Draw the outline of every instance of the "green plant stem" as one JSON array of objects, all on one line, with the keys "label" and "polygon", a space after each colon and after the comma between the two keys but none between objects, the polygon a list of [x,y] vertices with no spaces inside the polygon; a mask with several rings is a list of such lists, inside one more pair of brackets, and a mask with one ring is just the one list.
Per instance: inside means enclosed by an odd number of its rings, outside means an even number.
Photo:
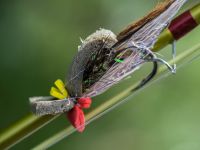
[{"label": "green plant stem", "polygon": [[17,143],[24,139],[44,126],[45,125],[49,123],[49,122],[53,120],[58,116],[53,116],[47,115],[49,116],[38,117],[32,114],[29,114],[11,126],[3,132],[0,135],[0,149],[10,148],[11,147]]},{"label": "green plant stem", "polygon": [[[123,91],[116,95],[112,98],[106,101],[102,104],[96,108],[92,110],[87,114],[86,113],[86,118],[87,124],[94,120],[105,113],[113,107],[118,106],[118,104],[124,101],[124,99],[130,96],[134,96],[132,95],[138,92],[133,92],[133,89],[139,84],[137,83],[127,88]],[[50,147],[60,141],[74,132],[76,130],[71,126],[70,126],[47,139],[32,149],[46,149]],[[191,61],[195,58],[200,55],[200,44],[197,45],[193,47],[188,50],[184,51],[184,52],[177,56],[175,60],[171,60],[170,63],[182,63],[182,61],[186,63],[187,63]],[[162,66],[158,71],[156,78],[162,77],[163,73],[167,71],[168,69],[164,66]]]}]

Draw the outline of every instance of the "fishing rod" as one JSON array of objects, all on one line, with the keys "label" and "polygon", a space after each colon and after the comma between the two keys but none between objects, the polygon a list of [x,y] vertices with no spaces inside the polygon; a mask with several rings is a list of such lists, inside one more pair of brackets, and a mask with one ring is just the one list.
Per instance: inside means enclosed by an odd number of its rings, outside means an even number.
[{"label": "fishing rod", "polygon": [[173,41],[177,41],[182,38],[188,33],[197,27],[200,23],[200,4],[198,4],[196,5],[190,9],[179,15],[179,16],[172,20],[172,21],[170,24],[160,35],[152,50],[152,51],[156,52],[163,48],[169,44],[173,43]]}]

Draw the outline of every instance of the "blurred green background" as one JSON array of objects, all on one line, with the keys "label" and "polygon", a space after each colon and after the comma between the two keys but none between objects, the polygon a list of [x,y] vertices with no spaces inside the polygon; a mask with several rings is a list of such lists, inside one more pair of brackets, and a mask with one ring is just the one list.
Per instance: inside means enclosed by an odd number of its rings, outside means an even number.
[{"label": "blurred green background", "polygon": [[[80,43],[79,37],[85,38],[100,27],[109,29],[116,33],[129,23],[143,16],[157,4],[158,0],[103,0],[97,1],[93,0],[81,1],[75,0],[71,1],[67,0],[17,0],[19,1],[1,0],[0,5],[0,82],[0,129],[1,131],[30,112],[28,97],[40,95],[48,95],[50,88],[55,80],[59,78],[64,79],[68,68],[73,58],[77,51],[77,47]],[[82,134],[75,133],[50,148],[50,149],[55,150],[69,149],[74,150],[122,150],[193,150],[200,150],[200,80],[200,59],[194,62],[177,71],[176,76],[170,76],[145,89],[126,103],[90,124]],[[29,149],[40,142],[66,127],[69,124],[63,115],[28,138],[11,149]],[[200,26],[177,43],[179,53],[187,49],[200,42]],[[113,94],[120,88],[126,88],[126,83],[115,87],[108,92],[94,99],[93,106],[97,105]],[[166,56],[166,59],[170,58],[170,47],[166,47],[161,53]],[[189,0],[183,9],[189,8],[200,0]]]}]

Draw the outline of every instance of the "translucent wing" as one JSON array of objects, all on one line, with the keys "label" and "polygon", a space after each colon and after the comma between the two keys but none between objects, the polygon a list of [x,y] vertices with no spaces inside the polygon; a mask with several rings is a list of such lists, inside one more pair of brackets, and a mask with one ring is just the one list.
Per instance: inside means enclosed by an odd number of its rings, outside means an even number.
[{"label": "translucent wing", "polygon": [[90,87],[89,90],[84,93],[83,96],[87,96],[92,97],[98,95],[102,93],[112,86],[117,83],[122,79],[126,77],[128,75],[132,73],[136,70],[139,69],[140,65],[144,63],[145,62],[139,55],[139,53],[135,52],[138,50],[136,49],[132,49],[132,51],[133,51],[129,57],[125,59],[123,63],[118,63],[113,64],[113,65],[100,79],[100,80]]},{"label": "translucent wing", "polygon": [[[84,93],[83,96],[88,96],[92,97],[101,94],[113,85],[117,83],[122,79],[134,72],[136,70],[145,62],[144,57],[149,54],[152,53],[150,49],[155,43],[158,37],[164,28],[169,24],[172,19],[176,14],[181,7],[187,0],[167,0],[168,4],[162,12],[162,13],[158,15],[150,21],[147,21],[146,23],[139,27],[130,34],[121,39],[120,40],[119,42],[114,45],[113,50],[114,52],[119,51],[123,49],[125,49],[121,54],[122,56],[127,55],[122,63],[114,63],[106,72],[100,79],[100,80],[90,87],[87,92]],[[143,50],[145,50],[145,54],[144,52]]]},{"label": "translucent wing", "polygon": [[[130,46],[130,43],[132,43],[142,48],[148,48],[148,49],[152,48],[161,32],[165,29],[179,10],[181,7],[187,0],[175,0],[171,1],[167,0],[168,2],[164,8],[167,7],[162,13],[155,18],[149,22],[148,22],[141,27],[131,35],[129,35],[129,37],[126,41],[122,42],[119,46],[116,47],[116,49],[121,49],[122,47],[124,48]],[[171,4],[170,5],[170,6],[167,5]]]}]

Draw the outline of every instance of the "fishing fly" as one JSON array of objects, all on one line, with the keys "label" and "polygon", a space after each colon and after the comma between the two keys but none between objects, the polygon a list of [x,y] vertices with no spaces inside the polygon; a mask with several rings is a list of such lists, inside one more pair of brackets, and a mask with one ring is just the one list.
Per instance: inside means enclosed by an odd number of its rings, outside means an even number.
[{"label": "fishing fly", "polygon": [[[169,25],[173,18],[182,6],[187,0],[166,0],[159,4],[147,15],[141,19],[131,24],[117,35],[115,35],[112,31],[104,29],[100,29],[86,38],[87,39],[81,41],[81,44],[78,48],[78,52],[73,60],[67,75],[65,83],[60,80],[56,80],[55,87],[52,87],[50,91],[50,96],[31,97],[30,102],[33,113],[40,116],[49,114],[53,115],[62,113],[66,113],[71,124],[81,133],[85,127],[85,121],[84,114],[82,109],[86,109],[90,107],[92,101],[91,98],[100,94],[101,94],[107,90],[112,86],[118,83],[123,79],[142,67],[146,63],[152,63],[152,70],[139,84],[134,90],[140,89],[142,87],[152,79],[156,74],[158,67],[158,63],[165,64],[172,73],[176,73],[176,64],[171,65],[163,59],[158,57],[154,51],[159,45],[155,44],[164,29],[169,30],[170,34],[165,35],[165,43],[169,37],[175,37],[175,41],[198,25],[197,21],[191,22],[196,18],[188,11],[180,18],[187,18],[184,25],[174,23],[174,26]],[[174,42],[172,45],[172,56],[174,59],[176,52]],[[186,26],[185,24],[189,24],[189,23],[193,25]],[[176,32],[175,28],[180,30]],[[181,19],[176,19],[180,22]]]}]

